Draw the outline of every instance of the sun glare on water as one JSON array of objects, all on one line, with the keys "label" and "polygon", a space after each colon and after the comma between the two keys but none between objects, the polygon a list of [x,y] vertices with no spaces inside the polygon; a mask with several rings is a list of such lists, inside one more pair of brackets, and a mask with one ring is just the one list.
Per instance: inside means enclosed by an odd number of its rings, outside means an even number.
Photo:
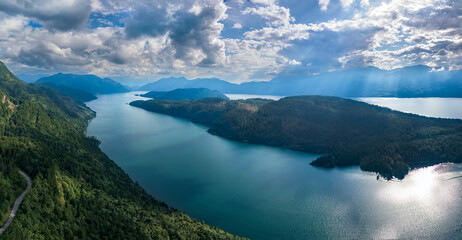
[{"label": "sun glare on water", "polygon": [[393,182],[387,183],[389,184],[379,195],[384,198],[393,200],[398,203],[417,202],[424,204],[431,202],[432,197],[434,196],[434,192],[438,178],[440,177],[439,173],[435,169],[439,166],[433,166],[424,168],[413,171],[402,181]]}]

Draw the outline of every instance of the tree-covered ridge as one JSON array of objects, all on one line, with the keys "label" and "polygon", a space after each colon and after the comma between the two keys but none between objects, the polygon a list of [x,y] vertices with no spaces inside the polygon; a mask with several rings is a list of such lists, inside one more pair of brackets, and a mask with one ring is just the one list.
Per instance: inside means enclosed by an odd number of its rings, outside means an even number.
[{"label": "tree-covered ridge", "polygon": [[62,85],[96,95],[97,94],[104,94],[117,93],[130,92],[123,85],[109,78],[101,78],[97,76],[93,75],[87,75],[65,74],[60,73],[47,77],[43,77],[36,81],[37,84],[52,83],[58,86]]},{"label": "tree-covered ridge", "polygon": [[221,93],[215,90],[211,90],[206,88],[182,88],[164,92],[162,91],[153,91],[140,95],[148,98],[158,99],[169,100],[194,100],[199,99],[212,98],[229,99],[228,97]]},{"label": "tree-covered ridge", "polygon": [[68,96],[74,100],[75,101],[81,103],[86,102],[97,99],[95,95],[76,89],[68,87],[64,85],[56,85],[52,83],[48,82],[45,82],[40,85],[45,86],[54,90],[60,94]]},{"label": "tree-covered ridge", "polygon": [[11,196],[24,189],[15,172],[19,168],[28,173],[33,179],[33,186],[20,208],[17,216],[10,227],[1,235],[0,239],[233,239],[237,237],[193,219],[157,200],[148,194],[99,149],[97,139],[86,137],[85,132],[88,121],[94,116],[94,112],[70,99],[42,86],[25,84],[15,77],[0,62],[0,101],[0,120],[0,188],[5,190],[0,201],[0,217],[5,216]]},{"label": "tree-covered ridge", "polygon": [[240,141],[282,147],[305,152],[323,154],[323,156],[312,162],[312,165],[324,167],[359,165],[362,170],[376,172],[387,178],[396,177],[402,179],[408,172],[409,168],[431,165],[444,162],[462,162],[462,120],[457,120],[430,118],[403,113],[357,101],[335,97],[312,96],[285,97],[279,101],[263,100],[246,100],[230,101],[214,99],[187,101],[170,101],[156,100],[131,102],[132,106],[140,107],[147,110],[185,118],[209,126],[209,132],[227,138]]}]

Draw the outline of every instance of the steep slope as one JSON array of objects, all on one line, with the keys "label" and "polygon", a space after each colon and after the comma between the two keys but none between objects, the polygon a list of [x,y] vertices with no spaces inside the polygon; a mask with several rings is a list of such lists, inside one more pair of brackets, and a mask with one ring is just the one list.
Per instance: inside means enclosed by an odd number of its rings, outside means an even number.
[{"label": "steep slope", "polygon": [[173,100],[191,100],[208,98],[212,98],[229,99],[228,97],[221,93],[217,91],[212,90],[205,88],[188,88],[184,89],[176,89],[171,91],[165,92],[152,91],[140,96],[156,99]]},{"label": "steep slope", "polygon": [[[70,99],[42,86],[25,84],[12,75],[4,65],[0,63],[0,139],[0,182],[8,182],[8,197],[13,189],[24,185],[14,174],[19,167],[33,178],[33,186],[23,202],[15,219],[0,239],[231,239],[236,238],[228,233],[195,220],[157,200],[148,194],[100,150],[98,140],[86,136],[85,132],[88,121],[94,116],[94,112]],[[1,191],[0,196],[6,195]]]},{"label": "steep slope", "polygon": [[364,170],[378,173],[387,178],[396,177],[401,179],[408,173],[409,167],[427,166],[444,162],[462,162],[462,120],[456,120],[429,118],[395,111],[352,100],[335,97],[311,96],[286,97],[278,101],[252,99],[248,100],[229,101],[217,99],[210,99],[187,101],[167,101],[163,100],[133,101],[130,105],[156,112],[185,118],[209,126],[209,132],[233,140],[282,147],[300,151],[325,155],[311,163],[316,166],[327,167],[358,165]]},{"label": "steep slope", "polygon": [[58,86],[62,85],[66,86],[70,88],[76,89],[96,95],[97,94],[105,94],[116,93],[129,92],[129,90],[119,83],[109,78],[100,78],[94,75],[85,75],[65,74],[60,73],[47,77],[41,78],[34,83],[40,84],[47,83],[52,83]]}]

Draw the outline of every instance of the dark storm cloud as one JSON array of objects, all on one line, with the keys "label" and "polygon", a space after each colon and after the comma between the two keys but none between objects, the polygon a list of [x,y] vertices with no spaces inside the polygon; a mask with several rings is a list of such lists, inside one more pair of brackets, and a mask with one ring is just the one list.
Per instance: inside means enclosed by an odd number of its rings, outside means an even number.
[{"label": "dark storm cloud", "polygon": [[166,33],[171,27],[173,19],[169,19],[166,8],[150,7],[142,3],[141,2],[133,16],[126,21],[126,33],[128,38],[136,38],[145,35],[155,37],[160,36]]},{"label": "dark storm cloud", "polygon": [[152,3],[147,4],[143,3],[137,4],[134,16],[126,21],[126,34],[129,39],[144,36],[158,37],[167,34],[175,51],[174,58],[190,62],[197,57],[193,52],[197,49],[206,56],[198,65],[213,65],[222,62],[224,58],[224,43],[219,39],[223,25],[217,22],[224,18],[226,9],[225,5],[219,1],[211,1],[211,4],[201,6],[196,9],[193,8],[193,1],[183,5],[180,8],[172,10],[166,6],[152,7]]},{"label": "dark storm cloud", "polygon": [[433,6],[424,8],[408,16],[409,20],[403,22],[406,25],[430,30],[434,30],[451,29],[451,28],[458,29],[462,28],[462,1],[458,0],[454,0],[449,2],[448,0],[447,7],[441,8],[436,8]]},{"label": "dark storm cloud", "polygon": [[51,46],[44,43],[38,43],[37,45],[31,48],[22,48],[17,56],[11,57],[16,61],[31,66],[35,66],[44,68],[49,69],[53,69],[57,67],[64,66],[80,66],[91,63],[89,59],[79,57],[68,54],[68,55],[58,52]]},{"label": "dark storm cloud", "polygon": [[0,3],[0,11],[12,16],[20,15],[35,19],[47,28],[51,30],[66,31],[82,27],[87,21],[92,9],[89,0],[77,0],[71,3],[67,3],[66,1],[56,1],[34,0],[2,0]]}]

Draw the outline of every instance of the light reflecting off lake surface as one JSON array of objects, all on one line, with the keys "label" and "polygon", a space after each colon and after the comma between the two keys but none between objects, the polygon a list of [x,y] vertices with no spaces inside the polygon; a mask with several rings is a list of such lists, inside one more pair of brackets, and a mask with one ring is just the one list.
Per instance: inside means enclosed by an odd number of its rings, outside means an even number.
[{"label": "light reflecting off lake surface", "polygon": [[462,119],[462,98],[358,98],[358,100],[366,102],[370,104],[387,107],[391,109],[400,111],[408,113],[412,113],[424,116],[432,117],[447,118],[455,118]]},{"label": "light reflecting off lake surface", "polygon": [[[128,105],[132,100],[143,99],[131,93],[104,95],[86,105],[97,112],[97,117],[90,122],[87,135],[95,136],[102,141],[101,149],[152,195],[168,204],[185,212],[193,217],[236,234],[254,239],[374,239],[400,238],[405,239],[458,239],[462,234],[462,164],[442,164],[412,171],[403,181],[390,181],[376,180],[376,174],[363,172],[357,167],[327,170],[313,167],[308,164],[318,156],[277,148],[233,142],[207,133],[207,128],[181,119],[149,112]],[[460,117],[461,103],[458,99],[422,99],[429,106],[436,104],[446,106],[435,110],[422,111],[422,104],[407,104],[398,110],[447,117]],[[382,101],[373,103],[393,108],[400,102],[397,98],[391,102]]]}]

